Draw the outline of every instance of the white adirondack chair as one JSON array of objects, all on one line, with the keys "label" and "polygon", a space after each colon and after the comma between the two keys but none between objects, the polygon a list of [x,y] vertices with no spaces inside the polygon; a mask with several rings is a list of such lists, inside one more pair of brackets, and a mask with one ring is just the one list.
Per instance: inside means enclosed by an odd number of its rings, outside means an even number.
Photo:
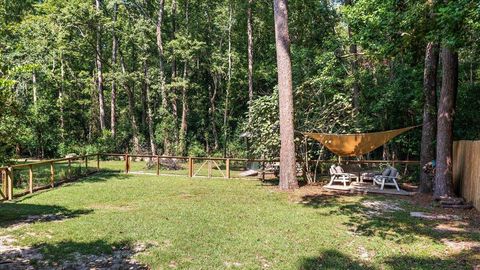
[{"label": "white adirondack chair", "polygon": [[400,191],[397,181],[399,179],[399,175],[398,170],[392,167],[389,167],[384,170],[381,175],[377,175],[373,178],[373,182],[374,186],[376,184],[380,185],[381,190],[383,190],[385,186],[393,186],[398,190],[396,191]]},{"label": "white adirondack chair", "polygon": [[344,186],[347,186],[347,183],[350,183],[352,178],[357,180],[356,181],[358,182],[358,176],[349,173],[345,173],[342,167],[338,166],[332,165],[329,170],[331,178],[331,179],[327,186],[331,186],[332,184],[336,182],[343,183]]}]

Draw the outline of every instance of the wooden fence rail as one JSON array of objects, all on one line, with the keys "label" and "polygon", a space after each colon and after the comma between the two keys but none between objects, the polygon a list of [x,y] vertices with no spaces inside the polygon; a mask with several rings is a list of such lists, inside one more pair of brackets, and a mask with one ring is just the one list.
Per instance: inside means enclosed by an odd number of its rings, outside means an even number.
[{"label": "wooden fence rail", "polygon": [[453,174],[454,186],[457,193],[466,199],[466,201],[471,202],[477,210],[480,210],[480,141],[454,141],[453,162]]},{"label": "wooden fence rail", "polygon": [[[231,170],[231,166],[232,162],[245,162],[243,163],[255,162],[260,163],[263,171],[266,164],[279,163],[279,159],[257,159],[235,158],[207,157],[196,157],[174,156],[144,155],[134,154],[103,153],[105,154],[99,154],[104,157],[117,157],[125,160],[124,171],[127,174],[132,172],[132,167],[131,163],[133,159],[140,158],[145,159],[156,160],[156,174],[160,175],[161,160],[166,160],[170,159],[186,161],[187,171],[187,177],[195,177],[205,164],[208,171],[208,177],[212,177],[212,168],[218,169],[221,173],[223,178],[227,178],[228,179],[232,177]],[[380,164],[401,165],[418,165],[420,161],[412,160],[341,160],[340,164],[372,164],[376,165]],[[335,164],[339,162],[336,160],[309,160],[308,162],[312,164]],[[199,168],[195,171],[195,161],[200,161],[202,162]],[[225,174],[217,162],[221,162],[225,164]],[[297,160],[298,163],[302,163],[302,160]]]},{"label": "wooden fence rail", "polygon": [[[73,175],[71,169],[72,161],[84,161],[86,174],[88,174],[88,159],[92,157],[97,157],[97,172],[100,168],[100,154],[92,154],[86,155],[57,159],[23,164],[18,164],[0,168],[0,174],[2,186],[0,193],[0,199],[7,200],[11,200],[15,197],[17,197],[32,193],[36,191],[48,188],[53,188],[57,185],[72,179]],[[18,170],[28,170],[28,180],[27,184],[28,186],[27,190],[18,194],[14,194],[14,172]],[[47,165],[49,166],[49,172],[50,172],[48,185],[45,185],[34,187],[35,168]],[[55,170],[55,164],[58,164],[67,162],[67,172],[66,179],[62,179],[58,178],[58,175]]]}]

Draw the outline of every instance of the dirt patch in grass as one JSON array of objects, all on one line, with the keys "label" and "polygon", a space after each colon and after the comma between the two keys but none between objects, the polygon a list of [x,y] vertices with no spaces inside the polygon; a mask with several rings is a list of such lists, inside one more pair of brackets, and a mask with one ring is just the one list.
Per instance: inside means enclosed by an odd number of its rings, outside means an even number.
[{"label": "dirt patch in grass", "polygon": [[76,252],[70,255],[71,259],[65,260],[58,262],[47,259],[41,252],[41,246],[37,247],[24,247],[15,245],[15,240],[12,236],[6,235],[0,237],[0,269],[18,270],[23,269],[74,269],[78,270],[97,269],[130,269],[134,270],[149,269],[149,267],[138,262],[134,257],[135,255],[147,251],[151,244],[137,243],[132,247],[126,246],[119,248],[112,247],[113,250],[111,254],[87,255]]},{"label": "dirt patch in grass", "polygon": [[374,216],[380,216],[386,213],[389,213],[403,210],[404,209],[399,206],[399,204],[391,201],[379,201],[370,200],[361,202],[362,206],[368,209],[365,212],[366,215],[371,217]]},{"label": "dirt patch in grass", "polygon": [[[458,222],[456,223],[448,221],[442,222],[445,230],[448,227],[453,230],[460,228],[465,232],[478,233],[480,232],[480,212],[474,208],[470,209],[465,209],[443,208],[439,207],[434,201],[431,195],[425,194],[417,194],[415,195],[404,199],[410,201],[412,205],[416,205],[424,208],[428,210],[433,214],[439,215],[452,216],[458,216]],[[442,229],[442,227],[437,227],[437,229]]]},{"label": "dirt patch in grass", "polygon": [[472,227],[468,222],[464,221],[450,221],[452,222],[447,222],[441,223],[435,226],[434,230],[439,232],[446,233],[480,233],[480,228],[476,227]]},{"label": "dirt patch in grass", "polygon": [[[313,202],[312,200],[324,201],[334,199],[342,200],[344,198],[355,195],[348,191],[334,190],[329,190],[323,189],[322,185],[318,183],[307,185],[302,186],[298,189],[293,192],[290,192],[288,195],[291,202],[304,204]],[[276,191],[280,191],[277,186],[270,188]]]},{"label": "dirt patch in grass", "polygon": [[479,253],[480,251],[480,242],[472,241],[455,241],[447,239],[442,239],[441,242],[443,243],[450,249],[455,253],[459,253],[465,250],[470,250],[468,251]]},{"label": "dirt patch in grass", "polygon": [[271,268],[272,264],[267,259],[261,255],[257,255],[256,257],[261,266],[261,269],[267,269]]},{"label": "dirt patch in grass", "polygon": [[42,267],[46,268],[47,264],[42,265],[41,263],[44,259],[43,255],[42,255],[38,249],[33,248],[16,246],[14,245],[15,239],[9,235],[0,236],[0,269],[34,269]]},{"label": "dirt patch in grass", "polygon": [[69,215],[59,214],[44,214],[40,215],[30,215],[22,219],[15,222],[9,224],[8,229],[11,230],[15,230],[29,225],[38,222],[61,222],[66,219],[70,218],[70,216]]}]

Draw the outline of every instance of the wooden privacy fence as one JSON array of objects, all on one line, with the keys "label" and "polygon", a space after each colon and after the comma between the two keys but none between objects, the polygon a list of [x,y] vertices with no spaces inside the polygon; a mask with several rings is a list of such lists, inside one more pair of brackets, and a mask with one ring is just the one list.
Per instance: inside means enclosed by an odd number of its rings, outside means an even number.
[{"label": "wooden privacy fence", "polygon": [[467,201],[472,203],[477,210],[480,210],[480,141],[455,141],[453,148],[453,178],[455,191]]}]

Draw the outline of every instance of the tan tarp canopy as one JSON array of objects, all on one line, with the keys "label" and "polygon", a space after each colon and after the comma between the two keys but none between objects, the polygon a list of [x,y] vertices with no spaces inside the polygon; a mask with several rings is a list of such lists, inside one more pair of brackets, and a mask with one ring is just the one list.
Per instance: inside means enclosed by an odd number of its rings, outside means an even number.
[{"label": "tan tarp canopy", "polygon": [[418,126],[414,126],[410,127],[382,132],[350,134],[336,134],[314,133],[302,133],[306,136],[316,140],[321,143],[332,152],[339,156],[345,157],[352,156],[359,156],[372,151],[385,144],[395,137]]}]

